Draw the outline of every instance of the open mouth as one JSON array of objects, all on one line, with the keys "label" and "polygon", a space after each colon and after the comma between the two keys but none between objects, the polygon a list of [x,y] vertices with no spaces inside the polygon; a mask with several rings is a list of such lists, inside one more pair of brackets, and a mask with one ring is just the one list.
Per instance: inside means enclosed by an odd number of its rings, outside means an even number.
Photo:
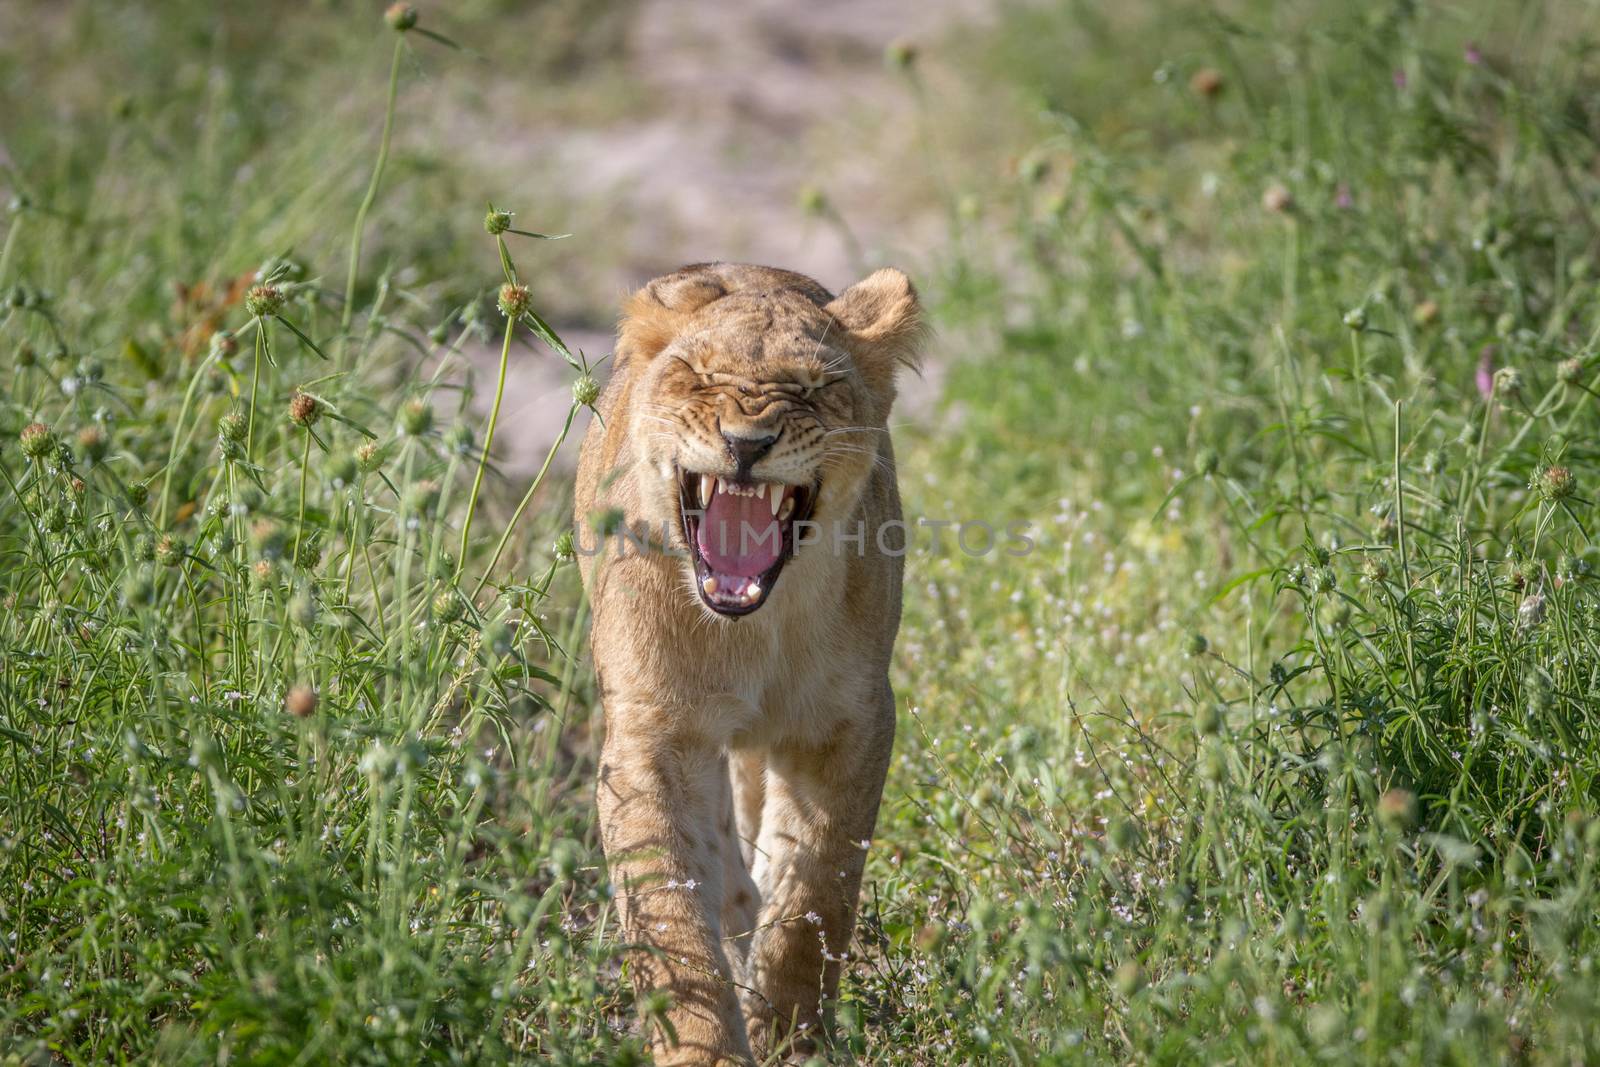
[{"label": "open mouth", "polygon": [[754,612],[765,601],[795,547],[794,525],[809,518],[816,495],[815,488],[762,481],[738,482],[707,474],[680,470],[680,507],[684,535],[693,563],[697,591],[704,605],[723,616],[738,617]]}]

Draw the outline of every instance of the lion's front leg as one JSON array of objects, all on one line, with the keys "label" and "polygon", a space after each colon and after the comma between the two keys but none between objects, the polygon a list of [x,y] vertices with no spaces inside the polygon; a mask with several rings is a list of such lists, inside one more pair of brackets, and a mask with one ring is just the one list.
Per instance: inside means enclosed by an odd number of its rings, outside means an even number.
[{"label": "lion's front leg", "polygon": [[657,991],[669,996],[668,1027],[654,1026],[651,1040],[657,1064],[746,1064],[750,1056],[720,928],[726,848],[718,818],[727,788],[722,754],[709,742],[675,733],[669,716],[644,708],[607,704],[607,733],[599,771],[598,806],[604,847],[619,902],[625,937],[639,949],[630,955],[635,987],[642,1001]]},{"label": "lion's front leg", "polygon": [[885,682],[881,700],[849,722],[827,746],[801,751],[773,750],[769,756],[766,799],[759,844],[764,861],[760,923],[750,951],[749,972],[754,990],[743,997],[750,1040],[759,1057],[781,1049],[796,1055],[810,1054],[820,1048],[853,930],[867,843],[872,836],[894,734],[893,701]]}]

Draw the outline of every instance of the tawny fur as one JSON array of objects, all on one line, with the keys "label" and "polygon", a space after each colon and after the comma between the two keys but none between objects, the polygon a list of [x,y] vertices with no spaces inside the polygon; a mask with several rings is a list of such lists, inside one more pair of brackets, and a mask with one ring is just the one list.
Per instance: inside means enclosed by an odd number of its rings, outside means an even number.
[{"label": "tawny fur", "polygon": [[[887,426],[897,365],[912,360],[920,330],[918,298],[904,273],[882,269],[835,298],[815,282],[791,271],[708,263],[653,280],[628,301],[620,330],[614,371],[582,448],[576,506],[580,542],[592,552],[599,544],[592,518],[616,508],[628,527],[681,552],[677,469],[734,474],[721,432],[780,432],[772,452],[754,466],[756,479],[804,484],[821,477],[813,521],[864,525],[865,545],[801,547],[760,609],[737,621],[715,615],[698,602],[687,558],[612,540],[579,561],[593,608],[592,645],[607,724],[597,791],[603,839],[639,993],[667,992],[670,1027],[651,1026],[651,1042],[660,1064],[747,1063],[775,1052],[799,1057],[823,1047],[827,1013],[850,942],[867,840],[872,836],[893,738],[895,708],[887,671],[901,611],[901,558],[881,550],[874,532],[901,515]],[[774,401],[774,382],[816,386],[799,399],[792,389]]]}]

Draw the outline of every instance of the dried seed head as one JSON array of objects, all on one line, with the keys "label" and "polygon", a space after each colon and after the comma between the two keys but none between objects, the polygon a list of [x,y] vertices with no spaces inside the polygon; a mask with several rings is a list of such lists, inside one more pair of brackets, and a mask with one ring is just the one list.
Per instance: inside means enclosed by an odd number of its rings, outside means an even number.
[{"label": "dried seed head", "polygon": [[1559,363],[1557,369],[1557,376],[1560,382],[1569,386],[1580,384],[1583,374],[1583,362],[1577,358],[1570,358]]},{"label": "dried seed head", "polygon": [[1543,595],[1536,593],[1532,593],[1523,598],[1518,608],[1518,621],[1520,626],[1525,629],[1530,629],[1543,622],[1546,612],[1546,601]]},{"label": "dried seed head", "polygon": [[484,218],[483,225],[486,232],[492,235],[501,235],[511,227],[512,213],[498,210],[490,209]]},{"label": "dried seed head", "polygon": [[1572,496],[1576,488],[1574,475],[1569,468],[1562,466],[1550,466],[1538,470],[1530,481],[1530,488],[1536,491],[1544,501],[1552,503],[1564,500]]},{"label": "dried seed head", "polygon": [[35,422],[26,426],[19,434],[19,443],[24,454],[31,459],[42,460],[56,451],[56,439],[52,430],[43,423]]},{"label": "dried seed head", "polygon": [[317,692],[311,687],[301,684],[293,687],[289,690],[285,698],[285,709],[292,715],[300,719],[309,718],[316,711],[318,700]]},{"label": "dried seed head", "polygon": [[237,339],[231,331],[225,330],[219,330],[210,337],[210,350],[212,355],[222,359],[230,357],[237,352],[238,346]]},{"label": "dried seed head", "polygon": [[261,284],[253,287],[247,292],[244,303],[247,312],[254,317],[267,317],[275,315],[281,311],[284,301],[282,290],[277,285]]},{"label": "dried seed head", "polygon": [[288,410],[290,420],[296,424],[308,428],[316,422],[320,415],[320,406],[316,398],[306,393],[296,393],[290,400]]},{"label": "dried seed head", "polygon": [[528,286],[509,282],[501,285],[498,296],[498,306],[503,315],[513,320],[518,319],[527,312],[531,304],[531,295]]},{"label": "dried seed head", "polygon": [[418,21],[418,14],[415,8],[409,4],[397,2],[390,5],[386,10],[384,16],[386,23],[395,31],[401,33],[407,32],[416,26]]},{"label": "dried seed head", "polygon": [[1195,71],[1191,77],[1189,84],[1191,89],[1196,95],[1209,99],[1217,97],[1222,91],[1224,87],[1224,80],[1220,72],[1210,67],[1204,67]]},{"label": "dried seed head", "polygon": [[1420,327],[1428,327],[1437,322],[1440,314],[1440,308],[1437,302],[1431,299],[1420,301],[1413,310],[1413,321]]}]

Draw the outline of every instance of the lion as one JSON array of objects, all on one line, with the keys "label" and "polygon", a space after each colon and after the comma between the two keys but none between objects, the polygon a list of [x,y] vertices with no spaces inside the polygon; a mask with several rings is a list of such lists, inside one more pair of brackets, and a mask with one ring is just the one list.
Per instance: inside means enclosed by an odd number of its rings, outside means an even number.
[{"label": "lion", "polygon": [[742,1063],[820,1050],[852,933],[866,849],[874,829],[895,730],[895,705],[887,670],[900,619],[904,532],[888,425],[898,367],[913,364],[922,332],[919,298],[904,272],[880,269],[835,297],[803,274],[752,265],[716,263],[691,266],[651,281],[626,301],[612,371],[581,449],[576,500],[581,575],[593,608],[591,642],[606,726],[596,785],[600,826],[635,983],[658,1064]]}]

